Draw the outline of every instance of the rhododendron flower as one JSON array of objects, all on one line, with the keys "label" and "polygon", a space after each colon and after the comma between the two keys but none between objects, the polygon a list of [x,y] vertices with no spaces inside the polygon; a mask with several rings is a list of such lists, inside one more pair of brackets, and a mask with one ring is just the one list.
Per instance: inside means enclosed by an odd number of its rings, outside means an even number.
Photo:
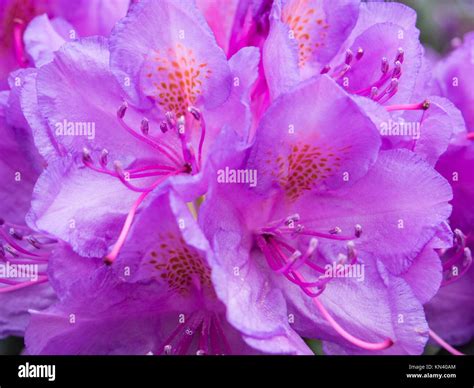
[{"label": "rhododendron flower", "polygon": [[312,354],[315,339],[319,353],[345,355],[423,355],[428,343],[437,344],[453,354],[463,354],[452,346],[465,344],[474,337],[472,258],[474,218],[472,108],[473,32],[445,58],[428,47],[416,11],[402,4],[354,0],[138,0],[30,1],[0,0],[0,181],[0,336],[25,336],[25,355],[116,354],[149,355]]},{"label": "rhododendron flower", "polygon": [[[217,293],[227,302],[232,323],[242,331],[254,329],[241,310],[241,306],[258,306],[264,301],[269,306],[263,310],[256,308],[252,315],[267,323],[264,330],[271,330],[266,311],[279,311],[281,322],[288,314],[295,316],[293,328],[305,337],[328,340],[327,351],[351,353],[389,349],[388,352],[418,354],[429,336],[421,302],[414,292],[418,282],[415,270],[407,276],[419,253],[426,247],[447,246],[432,239],[447,239],[445,221],[450,212],[451,191],[446,181],[428,164],[411,152],[398,150],[379,152],[380,138],[369,114],[327,76],[311,81],[278,98],[262,120],[247,161],[238,168],[255,169],[259,172],[259,183],[256,189],[244,187],[240,190],[216,187],[203,204],[203,226],[216,251],[213,267]],[[329,262],[353,267],[364,266],[366,279],[341,279],[327,275],[325,267]],[[431,297],[440,283],[440,266],[431,265],[432,282]],[[230,270],[236,266],[241,276],[235,276]],[[250,292],[256,288],[262,289],[258,293]],[[245,287],[249,292],[236,292]],[[435,265],[440,259],[434,254]],[[372,104],[372,110],[382,109]]]},{"label": "rhododendron flower", "polygon": [[[35,128],[35,139],[40,151],[51,163],[38,182],[29,219],[30,223],[69,242],[78,253],[87,256],[105,256],[111,241],[119,239],[107,259],[113,262],[122,246],[136,210],[149,193],[169,177],[189,176],[188,197],[195,195],[207,178],[203,173],[207,157],[222,127],[229,124],[246,140],[249,126],[248,90],[255,78],[258,52],[250,48],[244,48],[227,61],[195,8],[172,2],[144,2],[134,6],[127,17],[118,24],[111,38],[111,55],[106,39],[90,38],[64,45],[51,63],[43,66],[26,80],[22,98],[30,125]],[[79,135],[67,126],[70,122],[93,127]],[[169,26],[155,24],[154,13],[168,15]],[[181,29],[188,31],[188,38],[179,39]],[[90,197],[86,203],[77,200],[77,195]],[[125,222],[122,232],[118,234],[119,224]],[[150,19],[148,24],[141,18],[144,14]],[[109,57],[117,80],[109,67]],[[172,37],[167,32],[170,28],[176,33]],[[44,197],[44,191],[53,194]],[[163,52],[155,51],[166,46]],[[102,212],[99,220],[97,211]],[[68,158],[67,153],[75,155]]]}]

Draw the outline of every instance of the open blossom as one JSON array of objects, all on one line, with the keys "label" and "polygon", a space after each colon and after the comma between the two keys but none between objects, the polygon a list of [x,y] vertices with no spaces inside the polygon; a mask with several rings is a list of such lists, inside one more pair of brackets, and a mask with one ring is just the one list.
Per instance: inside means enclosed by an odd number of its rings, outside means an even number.
[{"label": "open blossom", "polygon": [[31,265],[35,276],[0,276],[0,336],[24,335],[27,354],[121,354],[154,355],[313,354],[306,340],[320,340],[325,354],[422,354],[430,338],[454,354],[461,354],[451,346],[465,343],[473,337],[473,317],[464,305],[472,303],[473,193],[472,78],[473,33],[465,35],[464,44],[438,62],[428,57],[419,37],[415,11],[403,4],[349,0],[227,0],[223,6],[214,0],[75,1],[5,1],[0,12],[0,36],[4,42],[0,81],[0,167],[0,274],[10,265]]},{"label": "open blossom", "polygon": [[[60,301],[47,310],[34,312],[31,323],[26,334],[27,351],[31,354],[187,354],[209,355],[232,354],[252,354],[256,352],[244,342],[240,333],[226,321],[225,307],[215,294],[211,277],[211,271],[207,262],[213,253],[184,202],[173,192],[157,195],[136,221],[130,235],[130,243],[112,267],[104,267],[101,259],[81,258],[69,249],[57,250],[51,259],[49,271]],[[310,353],[309,349],[300,337],[294,334],[292,344],[286,346],[280,338],[265,338],[266,342],[273,343],[273,351],[279,353]]]},{"label": "open blossom", "polygon": [[[32,224],[59,237],[72,245],[73,249],[84,256],[105,256],[112,242],[118,240],[108,259],[113,262],[124,242],[134,214],[150,192],[172,176],[188,182],[189,198],[203,193],[202,186],[208,178],[203,174],[212,146],[220,147],[215,141],[224,125],[232,126],[245,140],[249,127],[248,90],[256,76],[254,72],[259,56],[256,50],[245,48],[228,60],[215,42],[208,28],[195,8],[172,2],[140,2],[116,27],[109,42],[101,38],[89,38],[65,44],[56,55],[55,60],[26,77],[22,95],[27,118],[35,133],[35,140],[40,152],[51,163],[38,181],[29,219]],[[161,24],[156,24],[154,15],[166,15]],[[179,37],[182,30],[189,31],[183,40]],[[89,198],[86,204],[78,198]],[[176,33],[170,36],[169,29]]]},{"label": "open blossom", "polygon": [[[445,222],[450,213],[451,191],[446,181],[427,163],[410,151],[397,150],[380,152],[380,138],[368,112],[329,78],[323,77],[316,81],[311,81],[278,98],[262,120],[248,158],[235,168],[256,169],[259,173],[259,183],[255,189],[244,186],[237,188],[215,187],[202,206],[202,223],[207,236],[216,250],[213,272],[218,294],[226,301],[233,324],[245,333],[254,329],[255,322],[265,322],[264,331],[293,329],[305,337],[327,339],[326,351],[333,353],[386,352],[420,354],[428,337],[428,329],[421,304],[436,293],[441,277],[438,256],[426,252],[432,275],[429,296],[417,295],[417,271],[408,274],[424,247],[447,246],[439,241],[439,236],[446,241]],[[340,264],[355,268],[361,265],[365,272],[365,278],[337,278],[327,273],[327,264]],[[267,304],[267,309],[252,311],[253,320],[248,322],[241,306],[257,306]],[[267,310],[280,313],[280,326],[269,325],[273,318],[266,315]],[[235,276],[230,269],[238,267],[240,276]],[[291,324],[285,323],[289,316],[294,317]],[[336,125],[341,121],[347,124],[342,127]],[[408,193],[403,187],[412,187]],[[372,104],[372,109],[382,109]]]}]

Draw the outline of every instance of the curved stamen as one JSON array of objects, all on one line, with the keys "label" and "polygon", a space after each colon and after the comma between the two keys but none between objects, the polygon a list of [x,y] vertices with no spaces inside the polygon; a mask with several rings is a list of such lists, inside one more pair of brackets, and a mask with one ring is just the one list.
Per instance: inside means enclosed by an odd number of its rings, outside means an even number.
[{"label": "curved stamen", "polygon": [[434,330],[429,329],[429,335],[442,347],[450,353],[454,355],[460,356],[464,355],[464,354],[453,347],[445,341],[433,331]]},{"label": "curved stamen", "polygon": [[360,339],[356,337],[349,333],[344,329],[337,323],[317,297],[312,299],[318,309],[324,318],[333,328],[338,334],[351,343],[363,349],[370,350],[384,350],[392,346],[394,342],[389,338],[377,343],[369,342]]},{"label": "curved stamen", "polygon": [[118,239],[110,253],[106,255],[104,259],[105,263],[109,265],[113,263],[118,255],[124,243],[129,232],[134,218],[137,210],[140,204],[145,200],[149,193],[167,178],[171,175],[177,175],[175,174],[169,174],[155,181],[151,186],[148,191],[143,192],[137,199],[132,206],[127,216],[124,224],[121,231]]},{"label": "curved stamen", "polygon": [[426,100],[419,103],[411,104],[403,104],[387,106],[384,108],[389,112],[399,110],[425,110],[429,109],[430,105],[430,101]]},{"label": "curved stamen", "polygon": [[203,167],[202,166],[202,151],[205,138],[206,134],[206,124],[203,116],[197,108],[193,107],[189,107],[188,109],[195,119],[196,120],[200,122],[201,134],[198,147],[198,160],[199,168]]}]

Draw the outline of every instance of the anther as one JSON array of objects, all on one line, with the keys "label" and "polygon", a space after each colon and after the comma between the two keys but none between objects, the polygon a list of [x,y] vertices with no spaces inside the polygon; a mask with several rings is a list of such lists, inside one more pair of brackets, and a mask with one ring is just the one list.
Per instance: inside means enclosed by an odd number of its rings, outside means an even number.
[{"label": "anther", "polygon": [[395,66],[392,73],[392,78],[398,78],[401,74],[401,62],[399,61],[395,61],[394,66]]},{"label": "anther", "polygon": [[100,160],[100,164],[105,168],[107,166],[108,162],[108,155],[109,153],[107,149],[103,149],[101,152]]},{"label": "anther", "polygon": [[362,234],[362,226],[360,224],[356,224],[354,230],[355,228],[355,236],[356,238],[360,238]]},{"label": "anther", "polygon": [[295,222],[298,222],[300,219],[300,217],[298,213],[295,213],[295,214],[288,216],[285,220],[285,225],[291,225]]},{"label": "anther", "polygon": [[423,110],[425,110],[429,109],[430,106],[430,102],[427,100],[425,100],[422,105]]},{"label": "anther", "polygon": [[326,65],[321,69],[320,74],[324,74],[328,73],[331,69],[332,68],[328,65]]},{"label": "anther", "polygon": [[376,97],[378,93],[378,88],[374,86],[371,89],[370,94],[370,98],[372,99]]},{"label": "anther", "polygon": [[169,128],[167,123],[166,121],[162,121],[159,126],[162,133],[166,133],[167,132]]},{"label": "anther", "polygon": [[337,227],[335,227],[329,231],[329,233],[334,235],[339,234],[342,232],[341,228],[336,226]]},{"label": "anther", "polygon": [[401,63],[403,63],[404,57],[404,51],[401,47],[399,48],[398,49],[397,55],[395,60],[397,63],[397,61]]},{"label": "anther", "polygon": [[23,236],[13,228],[10,228],[9,231],[9,233],[14,239],[19,240],[23,240]]},{"label": "anther", "polygon": [[383,57],[381,63],[381,70],[383,74],[385,74],[387,73],[389,69],[389,65],[388,60],[386,57]]},{"label": "anther", "polygon": [[193,116],[195,119],[199,121],[201,117],[201,115],[200,111],[196,108],[191,106],[192,107],[188,107],[188,112],[190,112]]},{"label": "anther", "polygon": [[117,112],[117,116],[119,119],[123,119],[125,115],[126,111],[128,108],[128,104],[125,100],[119,108]]},{"label": "anther", "polygon": [[91,153],[90,152],[88,148],[84,147],[82,151],[82,159],[83,163],[92,163]]},{"label": "anther", "polygon": [[360,60],[362,57],[364,53],[364,51],[360,46],[357,50],[356,57],[357,60]]},{"label": "anther", "polygon": [[353,53],[349,48],[347,51],[346,49],[345,58],[345,63],[346,65],[350,65],[351,62],[353,58]]},{"label": "anther", "polygon": [[147,118],[143,118],[141,122],[140,128],[142,133],[145,135],[148,135],[149,131],[149,120]]},{"label": "anther", "polygon": [[175,112],[170,111],[165,113],[165,118],[169,128],[172,129],[174,129],[176,125],[176,117],[174,113]]}]

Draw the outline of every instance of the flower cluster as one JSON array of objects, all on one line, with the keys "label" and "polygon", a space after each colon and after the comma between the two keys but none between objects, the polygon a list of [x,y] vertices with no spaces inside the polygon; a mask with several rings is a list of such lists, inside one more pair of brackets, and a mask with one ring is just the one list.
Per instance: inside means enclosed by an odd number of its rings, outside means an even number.
[{"label": "flower cluster", "polygon": [[2,0],[0,15],[0,131],[0,336],[24,335],[27,354],[312,354],[311,340],[322,340],[324,354],[422,354],[429,340],[450,351],[474,337],[474,276],[471,254],[474,243],[474,71],[474,35],[469,33],[453,52],[440,61],[427,54],[419,38],[415,11],[401,4],[347,0],[147,0],[30,1]]}]

